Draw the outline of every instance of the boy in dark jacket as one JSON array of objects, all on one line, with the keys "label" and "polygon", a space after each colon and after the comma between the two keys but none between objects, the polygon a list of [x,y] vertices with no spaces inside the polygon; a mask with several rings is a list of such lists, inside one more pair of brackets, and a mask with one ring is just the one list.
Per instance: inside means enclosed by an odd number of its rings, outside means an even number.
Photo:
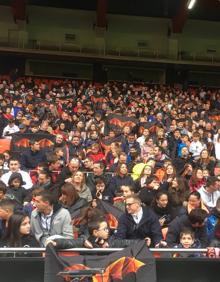
[{"label": "boy in dark jacket", "polygon": [[88,227],[90,236],[89,236],[88,240],[81,239],[71,240],[61,239],[57,239],[53,241],[49,241],[46,243],[51,243],[57,248],[65,249],[70,248],[80,247],[95,248],[124,248],[129,246],[138,242],[140,240],[135,240],[115,239],[109,238],[109,229],[108,225],[106,221],[102,219],[98,219],[88,223]]}]

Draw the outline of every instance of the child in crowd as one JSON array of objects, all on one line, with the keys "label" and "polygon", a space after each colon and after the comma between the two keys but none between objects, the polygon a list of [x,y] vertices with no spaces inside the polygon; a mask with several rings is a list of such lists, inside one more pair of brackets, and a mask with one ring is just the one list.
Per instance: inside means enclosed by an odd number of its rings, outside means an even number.
[{"label": "child in crowd", "polygon": [[[179,244],[173,247],[176,248],[188,249],[193,248],[201,248],[200,242],[197,240],[195,240],[195,235],[193,231],[189,229],[184,229],[180,234],[180,244]],[[175,257],[198,257],[202,255],[199,253],[176,253],[172,256]]]}]

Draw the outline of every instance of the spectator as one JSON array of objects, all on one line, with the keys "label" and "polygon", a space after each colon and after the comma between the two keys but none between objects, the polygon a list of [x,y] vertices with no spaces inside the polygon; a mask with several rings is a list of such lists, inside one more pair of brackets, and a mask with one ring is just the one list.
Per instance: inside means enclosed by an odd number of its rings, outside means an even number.
[{"label": "spectator", "polygon": [[21,174],[23,182],[25,183],[24,186],[25,189],[30,189],[33,185],[32,181],[29,174],[27,172],[20,169],[20,164],[19,160],[15,158],[11,158],[9,161],[9,172],[6,173],[2,175],[1,179],[8,187],[8,182],[10,177],[12,173],[17,172]]},{"label": "spectator", "polygon": [[[34,247],[39,247],[39,244],[35,238],[30,232],[30,220],[28,216],[26,214],[22,213],[13,213],[15,214],[11,215],[8,221],[8,225],[4,236],[0,243],[1,248],[2,247],[11,247],[9,248],[18,247],[25,247],[25,248],[29,247],[33,248]],[[27,255],[26,253],[25,256]]]},{"label": "spectator", "polygon": [[73,231],[71,221],[71,217],[68,211],[60,206],[59,204],[55,203],[52,195],[47,191],[41,191],[35,198],[36,209],[32,211],[31,218],[31,230],[37,240],[41,246],[45,246],[47,238],[53,238],[59,236],[66,238],[73,238]]},{"label": "spectator", "polygon": [[0,239],[5,235],[7,224],[8,226],[8,221],[10,217],[14,212],[15,208],[15,201],[10,199],[5,198],[0,201]]},{"label": "spectator", "polygon": [[34,169],[38,166],[39,163],[47,161],[46,160],[45,152],[40,148],[40,146],[39,141],[33,140],[30,141],[30,146],[29,150],[23,153],[21,159],[21,168],[25,170],[29,170]]},{"label": "spectator", "polygon": [[214,176],[210,176],[207,180],[206,185],[200,188],[198,191],[200,193],[201,197],[202,200],[208,209],[211,210],[216,206],[217,199],[220,197],[220,192],[219,190],[220,186],[220,182],[218,178]]},{"label": "spectator", "polygon": [[176,217],[169,225],[166,240],[168,244],[168,246],[172,247],[179,244],[180,234],[183,230],[183,229],[188,228],[194,231],[195,235],[195,239],[196,239],[200,241],[202,247],[207,247],[208,245],[208,239],[205,225],[205,221],[208,215],[206,211],[199,208],[197,208],[192,210],[189,214],[190,215],[184,215],[180,217]]},{"label": "spectator", "polygon": [[156,216],[150,208],[141,207],[141,201],[139,197],[135,195],[131,195],[126,197],[125,201],[126,209],[126,213],[120,217],[118,227],[116,234],[116,238],[125,239],[144,239],[148,238],[151,246],[157,246],[161,243],[162,237],[160,225],[158,220]]},{"label": "spectator", "polygon": [[80,211],[80,210],[88,205],[88,203],[86,199],[80,197],[75,188],[71,183],[65,183],[61,188],[61,196],[59,199],[60,202],[64,208],[67,208],[70,213],[72,219],[76,218],[74,217],[79,217]]}]

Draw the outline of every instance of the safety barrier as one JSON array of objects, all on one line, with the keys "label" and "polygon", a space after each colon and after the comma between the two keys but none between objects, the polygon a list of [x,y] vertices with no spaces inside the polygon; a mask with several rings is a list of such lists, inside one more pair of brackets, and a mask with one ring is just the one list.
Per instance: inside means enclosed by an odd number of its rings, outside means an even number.
[{"label": "safety barrier", "polygon": [[[220,259],[210,259],[205,257],[201,258],[171,258],[166,257],[162,258],[156,258],[157,282],[220,282],[219,274],[220,264]],[[15,257],[20,252],[33,253],[41,255],[45,253],[45,248],[0,248],[0,265],[1,281],[12,282],[40,282],[44,281],[44,257]],[[206,253],[208,249],[161,249],[149,249],[154,253],[168,254],[177,252],[180,253]],[[65,252],[73,251],[83,253],[109,253],[120,250],[122,249],[84,249],[79,248],[66,250]],[[10,254],[14,257],[3,257]]]}]

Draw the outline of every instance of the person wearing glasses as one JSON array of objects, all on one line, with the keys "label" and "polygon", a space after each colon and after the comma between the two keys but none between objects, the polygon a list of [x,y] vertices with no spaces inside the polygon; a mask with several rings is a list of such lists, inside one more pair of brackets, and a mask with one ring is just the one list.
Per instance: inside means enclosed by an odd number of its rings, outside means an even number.
[{"label": "person wearing glasses", "polygon": [[101,217],[99,217],[88,223],[89,237],[89,238],[85,240],[84,238],[72,239],[61,239],[49,240],[48,239],[47,244],[52,243],[52,245],[58,249],[64,249],[80,247],[93,248],[124,248],[134,244],[138,242],[140,240],[137,240],[115,239],[114,237],[110,237],[110,234],[108,224],[106,220]]},{"label": "person wearing glasses", "polygon": [[147,241],[147,245],[153,247],[165,246],[166,244],[162,239],[161,227],[158,219],[154,212],[150,208],[146,207],[142,207],[140,198],[137,195],[133,194],[125,198],[126,213],[120,217],[117,231],[115,237],[119,239],[141,239]]}]

